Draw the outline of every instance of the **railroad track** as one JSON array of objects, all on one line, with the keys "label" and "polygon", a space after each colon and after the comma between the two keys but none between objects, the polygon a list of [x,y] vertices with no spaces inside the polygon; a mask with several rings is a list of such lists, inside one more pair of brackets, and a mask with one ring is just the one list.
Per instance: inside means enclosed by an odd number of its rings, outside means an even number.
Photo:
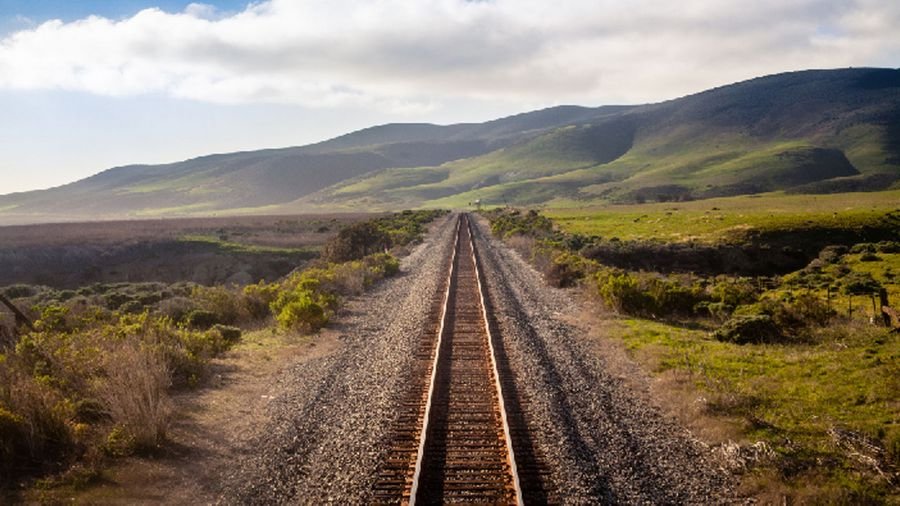
[{"label": "railroad track", "polygon": [[379,471],[373,492],[374,501],[381,504],[440,504],[457,503],[504,504],[545,503],[547,498],[544,482],[547,472],[537,456],[529,437],[514,383],[490,316],[490,304],[483,283],[468,216],[463,215],[458,219],[456,238],[442,288],[432,302],[430,324],[423,332],[416,358],[391,434],[390,447]]}]

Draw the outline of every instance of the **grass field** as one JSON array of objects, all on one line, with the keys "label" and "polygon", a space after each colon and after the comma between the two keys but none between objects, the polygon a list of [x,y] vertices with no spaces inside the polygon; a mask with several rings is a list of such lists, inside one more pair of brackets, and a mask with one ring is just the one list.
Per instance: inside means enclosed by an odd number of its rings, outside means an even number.
[{"label": "grass field", "polygon": [[[646,320],[624,319],[618,334],[635,357],[658,373],[677,371],[687,373],[704,401],[708,414],[736,418],[747,444],[763,439],[772,446],[778,457],[778,479],[795,488],[794,497],[816,502],[837,497],[876,500],[891,489],[889,485],[859,479],[860,474],[875,474],[864,448],[847,448],[848,443],[835,436],[842,429],[862,434],[871,441],[886,440],[897,451],[900,444],[900,401],[896,394],[900,389],[900,335],[866,325],[847,333],[835,332],[831,338],[815,344],[791,345],[753,345],[737,346],[716,341],[705,331],[691,330]],[[773,472],[763,467],[756,472],[763,474]]]},{"label": "grass field", "polygon": [[864,194],[852,193],[829,195],[788,195],[779,193],[721,198],[685,202],[624,205],[607,205],[577,209],[546,209],[545,214],[552,219],[566,232],[600,236],[607,239],[614,237],[624,240],[654,240],[680,242],[693,240],[711,244],[718,242],[740,242],[751,232],[813,228],[856,228],[879,223],[889,213],[900,214],[900,190]]},{"label": "grass field", "polygon": [[[580,283],[591,299],[601,301],[603,320],[612,323],[605,334],[621,342],[643,368],[652,374],[675,412],[690,412],[685,421],[723,441],[734,439],[744,448],[767,449],[751,458],[742,473],[743,492],[760,500],[804,504],[894,504],[900,497],[893,476],[900,462],[900,336],[882,326],[878,289],[885,288],[890,306],[900,307],[900,241],[900,191],[810,196],[778,193],[687,202],[597,206],[585,209],[544,209],[558,232],[543,232],[536,214],[511,211],[493,213],[494,224],[546,242],[530,253],[549,281],[583,273]],[[659,274],[666,258],[613,269],[585,258],[593,250],[570,244],[586,244],[575,233],[605,238],[593,244],[610,244],[612,237],[648,246],[648,251],[701,255],[726,243],[741,251],[772,242],[779,247],[808,247],[810,255],[791,272],[765,273],[756,278],[730,275],[726,272]],[[765,314],[782,325],[775,340],[757,336],[742,342],[728,338],[733,323]],[[653,304],[653,300],[688,299],[691,293],[710,294],[726,306],[708,305],[709,314],[697,309],[701,304],[668,313]],[[666,248],[692,240],[705,247]],[[749,287],[753,295],[734,296]]]}]

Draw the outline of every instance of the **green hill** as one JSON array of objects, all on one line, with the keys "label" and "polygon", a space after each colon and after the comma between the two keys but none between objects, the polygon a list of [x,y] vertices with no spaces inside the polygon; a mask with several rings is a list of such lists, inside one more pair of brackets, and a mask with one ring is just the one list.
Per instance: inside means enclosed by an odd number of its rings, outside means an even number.
[{"label": "green hill", "polygon": [[478,124],[392,124],[369,128],[310,146],[207,156],[171,165],[117,167],[78,182],[47,190],[0,196],[0,221],[13,221],[250,212],[278,212],[466,205],[476,199],[488,204],[557,204],[685,200],[774,191],[821,193],[882,190],[897,186],[900,179],[900,69],[844,69],[795,72],[763,77],[656,104],[591,108],[566,105]]},{"label": "green hill", "polygon": [[[470,159],[414,170],[387,169],[328,189],[300,202],[326,205],[363,203],[390,207],[395,203],[443,206],[463,205],[477,199],[487,203],[535,204],[603,201],[624,202],[683,200],[784,190],[792,192],[823,193],[884,190],[896,185],[900,174],[900,70],[851,69],[827,71],[807,71],[759,78],[659,104],[631,108],[559,128],[525,142]],[[415,173],[423,179],[398,176]]]}]

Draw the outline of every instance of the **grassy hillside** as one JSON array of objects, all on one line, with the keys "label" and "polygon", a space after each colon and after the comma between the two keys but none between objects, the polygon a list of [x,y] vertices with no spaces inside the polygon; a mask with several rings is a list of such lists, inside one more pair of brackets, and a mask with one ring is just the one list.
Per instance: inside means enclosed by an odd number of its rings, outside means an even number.
[{"label": "grassy hillside", "polygon": [[548,205],[555,206],[604,202],[627,203],[688,200],[776,191],[815,194],[884,190],[900,186],[900,69],[846,69],[796,72],[763,77],[652,105],[590,108],[566,105],[479,124],[438,125],[418,124],[376,126],[307,147],[208,156],[170,165],[121,167],[72,184],[49,190],[0,197],[0,221],[27,221],[43,217],[204,214],[217,212],[244,213],[463,206],[478,199],[486,204]]},{"label": "grassy hillside", "polygon": [[464,206],[478,199],[487,204],[547,205],[556,206],[603,202],[630,203],[689,200],[784,190],[795,193],[816,194],[881,190],[896,187],[900,174],[897,137],[900,120],[900,70],[855,69],[834,71],[809,71],[764,77],[663,103],[599,113],[484,155],[435,167],[377,171],[300,200],[297,204],[391,207],[398,204],[443,207]]}]

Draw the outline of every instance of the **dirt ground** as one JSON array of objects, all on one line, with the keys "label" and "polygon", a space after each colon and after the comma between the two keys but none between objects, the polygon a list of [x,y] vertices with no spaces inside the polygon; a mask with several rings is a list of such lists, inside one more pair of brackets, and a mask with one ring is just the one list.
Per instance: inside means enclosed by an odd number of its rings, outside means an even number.
[{"label": "dirt ground", "polygon": [[203,388],[175,395],[176,417],[168,434],[169,441],[155,455],[144,457],[131,457],[114,460],[91,485],[81,488],[63,487],[32,491],[23,498],[27,504],[170,504],[174,505],[215,503],[222,487],[221,478],[229,467],[249,451],[248,442],[267,419],[267,405],[278,386],[274,381],[282,370],[334,352],[339,345],[334,332],[326,330],[314,337],[273,335],[269,329],[246,334],[243,343],[213,363],[209,377]]}]

